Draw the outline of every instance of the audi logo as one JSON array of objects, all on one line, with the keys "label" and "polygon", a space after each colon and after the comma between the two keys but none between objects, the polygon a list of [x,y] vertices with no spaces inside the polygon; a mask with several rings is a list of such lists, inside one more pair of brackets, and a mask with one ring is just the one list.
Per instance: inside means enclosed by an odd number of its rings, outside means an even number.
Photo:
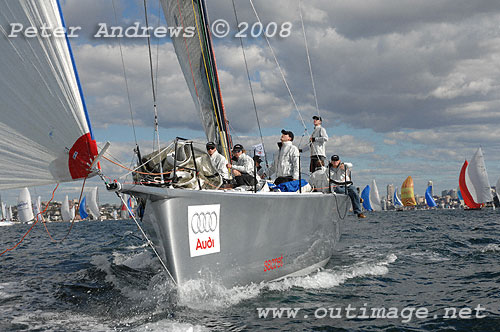
[{"label": "audi logo", "polygon": [[191,227],[194,234],[207,232],[212,231],[212,232],[216,230],[218,221],[218,215],[214,212],[202,212],[200,213],[196,213],[192,216],[191,223]]}]

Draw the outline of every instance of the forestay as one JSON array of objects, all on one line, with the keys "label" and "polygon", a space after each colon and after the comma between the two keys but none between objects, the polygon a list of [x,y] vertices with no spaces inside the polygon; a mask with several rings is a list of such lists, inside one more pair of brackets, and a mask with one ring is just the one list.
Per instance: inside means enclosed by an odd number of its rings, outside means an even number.
[{"label": "forestay", "polygon": [[40,36],[29,38],[22,36],[8,38],[11,23],[23,24],[23,28],[48,26],[53,30],[65,26],[57,0],[17,0],[0,2],[0,74],[0,189],[56,183],[86,177],[91,163],[97,152],[96,144],[93,138],[75,68],[68,39],[63,37],[44,37]]}]

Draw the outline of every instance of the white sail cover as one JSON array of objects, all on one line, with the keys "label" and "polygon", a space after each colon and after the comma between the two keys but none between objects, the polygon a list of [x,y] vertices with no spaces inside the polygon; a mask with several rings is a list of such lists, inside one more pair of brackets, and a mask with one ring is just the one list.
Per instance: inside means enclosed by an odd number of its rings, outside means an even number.
[{"label": "white sail cover", "polygon": [[66,194],[64,201],[62,202],[61,209],[61,217],[63,221],[68,222],[72,220],[74,215],[74,208],[72,212],[71,208],[70,210],[68,197]]},{"label": "white sail cover", "polygon": [[8,37],[14,33],[11,24],[20,24],[25,29],[29,27],[41,27],[45,25],[54,29],[63,27],[63,20],[57,0],[17,0],[15,1],[0,1],[0,162],[0,189],[14,188],[60,182],[84,177],[88,175],[88,165],[97,153],[97,148],[92,136],[69,44],[66,37],[26,37],[19,33],[17,37]]},{"label": "white sail cover", "polygon": [[100,211],[98,203],[98,187],[95,187],[91,190],[87,204],[89,211],[95,220],[100,218]]},{"label": "white sail cover", "polygon": [[17,211],[18,215],[18,220],[21,222],[27,222],[34,219],[34,214],[33,214],[31,197],[28,189],[27,188],[23,188],[20,193],[18,197]]},{"label": "white sail cover", "polygon": [[[483,155],[481,147],[478,149],[471,160],[467,169],[468,177],[469,179],[466,178],[467,186],[473,198],[476,203],[485,203],[493,200],[491,190],[491,186],[489,182]],[[470,180],[470,184],[473,184],[470,186],[467,180]],[[475,190],[470,190],[472,186]]]},{"label": "white sail cover", "polygon": [[380,198],[378,190],[375,179],[373,179],[372,182],[372,184],[370,192],[370,200],[373,211],[380,211],[382,210],[381,205]]}]

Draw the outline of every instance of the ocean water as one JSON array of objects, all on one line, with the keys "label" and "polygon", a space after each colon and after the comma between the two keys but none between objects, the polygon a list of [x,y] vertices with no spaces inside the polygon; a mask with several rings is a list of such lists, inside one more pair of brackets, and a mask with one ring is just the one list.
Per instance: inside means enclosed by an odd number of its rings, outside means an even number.
[{"label": "ocean water", "polygon": [[[433,210],[370,213],[367,219],[359,220],[351,216],[344,220],[341,240],[337,252],[325,268],[308,276],[271,283],[229,289],[196,281],[177,290],[162,271],[160,264],[145,245],[132,221],[83,222],[75,224],[65,243],[52,243],[42,225],[37,224],[19,248],[0,257],[0,331],[348,331],[500,331],[500,211]],[[25,233],[29,225],[0,226],[0,251],[11,246]],[[54,238],[61,238],[67,233],[69,223],[52,223],[47,225]]]}]

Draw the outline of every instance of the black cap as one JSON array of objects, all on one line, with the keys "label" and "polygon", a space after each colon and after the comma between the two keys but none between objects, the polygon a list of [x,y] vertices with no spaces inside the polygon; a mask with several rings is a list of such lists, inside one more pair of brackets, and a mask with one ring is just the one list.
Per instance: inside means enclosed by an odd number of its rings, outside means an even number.
[{"label": "black cap", "polygon": [[282,128],[281,133],[287,135],[291,138],[291,141],[293,141],[294,137],[294,135],[292,131],[288,131],[284,129],[283,130]]},{"label": "black cap", "polygon": [[241,144],[235,144],[233,147],[233,152],[243,151],[244,148],[243,147]]},{"label": "black cap", "polygon": [[317,120],[323,121],[322,120],[322,118],[323,117],[319,116],[316,115],[312,117],[312,119]]},{"label": "black cap", "polygon": [[253,159],[255,162],[262,163],[262,158],[261,160],[260,156],[256,155],[252,157],[254,158]]},{"label": "black cap", "polygon": [[339,156],[337,155],[332,155],[331,160],[332,161],[336,161],[340,160]]},{"label": "black cap", "polygon": [[206,147],[207,151],[208,149],[212,149],[216,148],[216,144],[213,142],[209,142],[207,144],[206,142]]}]

